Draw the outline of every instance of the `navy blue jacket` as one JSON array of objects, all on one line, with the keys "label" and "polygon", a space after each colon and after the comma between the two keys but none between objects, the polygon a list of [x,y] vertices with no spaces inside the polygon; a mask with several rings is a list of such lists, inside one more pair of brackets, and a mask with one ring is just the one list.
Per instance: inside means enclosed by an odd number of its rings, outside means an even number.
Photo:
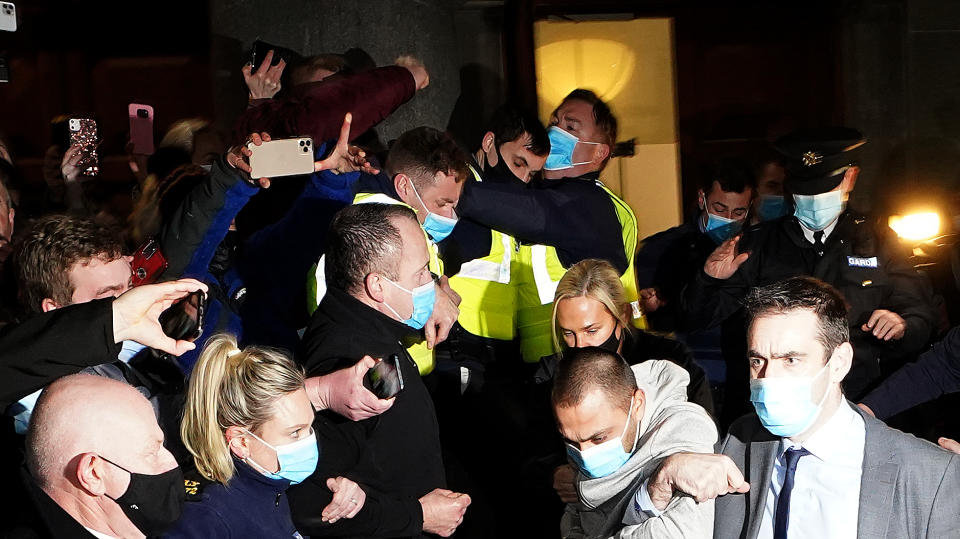
[{"label": "navy blue jacket", "polygon": [[[322,255],[325,232],[331,218],[338,210],[351,202],[355,176],[313,174],[292,208],[278,221],[253,234],[240,248],[235,263],[219,277],[210,271],[210,265],[233,220],[259,189],[243,180],[241,175],[220,158],[212,166],[209,180],[191,191],[160,234],[160,246],[170,263],[162,279],[190,277],[204,282],[210,286],[204,331],[195,349],[180,356],[178,362],[185,373],[189,374],[206,340],[215,333],[228,332],[237,336],[241,343],[252,343],[293,349],[297,342],[297,330],[307,323],[305,294],[308,269]],[[324,155],[326,144],[317,148],[317,155]]]},{"label": "navy blue jacket", "polygon": [[185,503],[181,517],[174,527],[163,536],[167,538],[195,538],[200,539],[225,538],[245,538],[280,539],[301,538],[292,521],[286,491],[291,483],[285,479],[273,479],[265,476],[243,462],[233,458],[236,472],[227,485],[213,483],[204,488],[201,501]]},{"label": "navy blue jacket", "polygon": [[901,412],[918,405],[935,399],[944,394],[960,391],[960,327],[954,327],[928,351],[920,355],[916,362],[909,363],[895,372],[878,387],[867,395],[862,401],[874,412],[877,418],[885,420]]}]

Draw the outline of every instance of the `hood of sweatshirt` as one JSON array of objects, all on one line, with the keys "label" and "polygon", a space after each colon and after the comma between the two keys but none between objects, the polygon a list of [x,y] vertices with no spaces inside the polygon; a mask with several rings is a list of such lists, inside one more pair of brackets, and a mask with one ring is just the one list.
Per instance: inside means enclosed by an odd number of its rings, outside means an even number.
[{"label": "hood of sweatshirt", "polygon": [[654,472],[662,459],[671,454],[679,451],[712,452],[717,438],[717,430],[713,421],[703,408],[687,401],[688,372],[668,360],[649,360],[631,367],[638,386],[644,391],[646,399],[635,449],[629,460],[618,470],[607,476],[599,478],[590,478],[578,472],[576,481],[580,499],[587,508],[594,508],[626,489],[640,476],[645,479]]}]

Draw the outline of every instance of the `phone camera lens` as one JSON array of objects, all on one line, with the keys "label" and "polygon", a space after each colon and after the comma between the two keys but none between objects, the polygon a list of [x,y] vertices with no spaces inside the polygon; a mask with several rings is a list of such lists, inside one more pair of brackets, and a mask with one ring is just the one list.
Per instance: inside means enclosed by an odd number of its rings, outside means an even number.
[{"label": "phone camera lens", "polygon": [[305,145],[309,146],[311,145],[311,141],[310,140],[306,140],[304,141]]},{"label": "phone camera lens", "polygon": [[303,147],[303,150],[305,153],[310,151],[309,148],[305,147]]},{"label": "phone camera lens", "polygon": [[300,143],[299,144],[301,147],[304,146],[304,141],[302,140],[298,142]]}]

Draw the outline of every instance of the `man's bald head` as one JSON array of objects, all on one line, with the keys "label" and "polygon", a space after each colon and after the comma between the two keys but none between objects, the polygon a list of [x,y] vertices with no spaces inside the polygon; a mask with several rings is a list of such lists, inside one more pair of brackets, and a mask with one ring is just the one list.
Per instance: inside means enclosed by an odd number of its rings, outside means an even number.
[{"label": "man's bald head", "polygon": [[156,473],[148,457],[151,452],[166,453],[159,459],[170,455],[162,446],[163,438],[150,404],[136,389],[124,383],[101,377],[81,374],[62,378],[49,385],[40,396],[33,411],[26,441],[27,462],[30,472],[42,489],[64,480],[75,483],[71,475],[75,457],[85,453],[102,455],[134,471]]},{"label": "man's bald head", "polygon": [[638,388],[632,369],[623,358],[617,354],[598,347],[572,348],[564,352],[555,375],[552,393],[552,400],[554,407],[574,407],[580,404],[591,391],[600,390],[614,407],[628,411],[632,397]]}]

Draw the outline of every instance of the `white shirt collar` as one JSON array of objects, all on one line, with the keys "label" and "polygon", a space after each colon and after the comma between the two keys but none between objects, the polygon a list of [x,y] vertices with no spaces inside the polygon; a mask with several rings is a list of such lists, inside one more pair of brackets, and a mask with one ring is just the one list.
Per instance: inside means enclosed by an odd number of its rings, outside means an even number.
[{"label": "white shirt collar", "polygon": [[[814,239],[814,234],[816,231],[811,230],[806,227],[800,222],[801,229],[803,233],[806,240],[812,244],[816,241]],[[825,242],[835,228],[839,220],[839,217],[821,231],[825,234],[824,235],[821,241]]]},{"label": "white shirt collar", "polygon": [[782,456],[786,449],[793,447],[802,447],[822,461],[841,466],[861,468],[863,459],[863,434],[865,427],[863,418],[849,406],[846,400],[841,398],[840,404],[829,420],[814,432],[801,444],[796,444],[785,438],[782,441],[779,455]]},{"label": "white shirt collar", "polygon": [[86,530],[95,537],[99,539],[119,539],[115,537],[98,531],[85,526]]}]

